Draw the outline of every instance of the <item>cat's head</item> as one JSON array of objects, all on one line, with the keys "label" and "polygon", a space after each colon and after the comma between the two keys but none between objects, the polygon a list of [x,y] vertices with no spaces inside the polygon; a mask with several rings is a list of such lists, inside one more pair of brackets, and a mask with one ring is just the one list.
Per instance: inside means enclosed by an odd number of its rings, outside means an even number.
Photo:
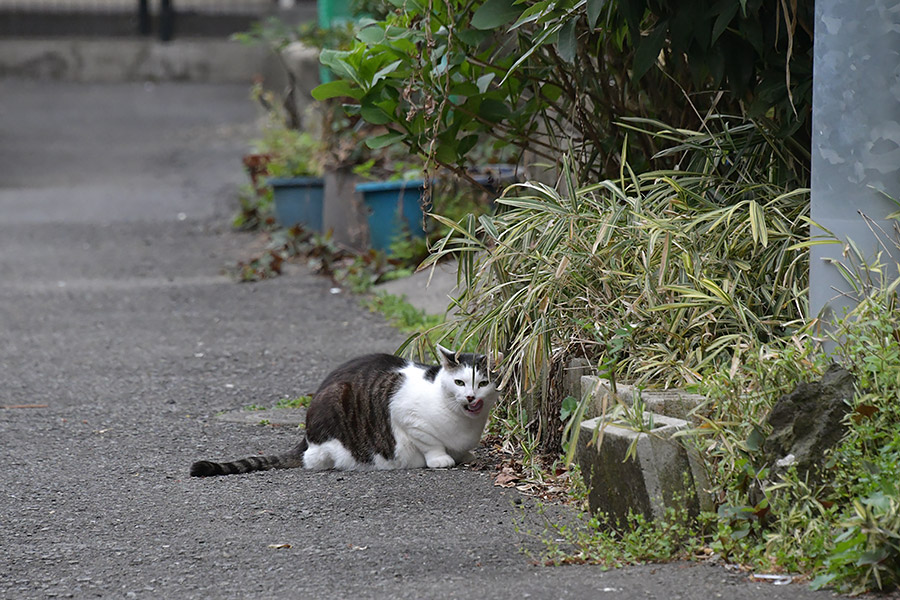
[{"label": "cat's head", "polygon": [[464,414],[474,417],[487,415],[498,396],[497,386],[486,356],[478,354],[456,352],[437,345],[441,368],[438,377],[445,394],[455,409],[461,410]]}]

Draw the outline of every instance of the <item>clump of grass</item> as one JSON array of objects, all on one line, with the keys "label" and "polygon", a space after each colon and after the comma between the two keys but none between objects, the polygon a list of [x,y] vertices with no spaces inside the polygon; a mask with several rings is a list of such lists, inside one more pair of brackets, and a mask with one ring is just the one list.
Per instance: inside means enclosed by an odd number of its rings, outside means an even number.
[{"label": "clump of grass", "polygon": [[303,395],[294,398],[286,397],[277,401],[273,406],[269,407],[257,404],[252,404],[248,405],[243,408],[244,411],[265,411],[271,409],[305,408],[308,407],[313,397],[309,395]]},{"label": "clump of grass", "polygon": [[404,333],[419,335],[431,330],[441,324],[444,320],[443,315],[430,315],[409,303],[405,296],[398,296],[384,292],[380,292],[365,299],[363,303],[369,310],[383,314],[390,322],[394,326]]},{"label": "clump of grass", "polygon": [[667,508],[662,518],[654,521],[637,512],[629,512],[624,522],[614,522],[606,513],[592,514],[587,507],[588,490],[577,466],[569,471],[569,490],[570,502],[579,508],[573,518],[561,520],[551,515],[547,507],[539,504],[538,514],[542,519],[545,530],[537,533],[528,530],[525,534],[538,539],[542,550],[536,560],[547,565],[560,565],[589,563],[611,568],[644,563],[688,559],[702,552],[704,521],[692,518],[686,509]]},{"label": "clump of grass", "polygon": [[273,408],[279,409],[288,408],[307,408],[312,400],[312,395],[304,395],[293,398],[283,398],[276,403]]}]

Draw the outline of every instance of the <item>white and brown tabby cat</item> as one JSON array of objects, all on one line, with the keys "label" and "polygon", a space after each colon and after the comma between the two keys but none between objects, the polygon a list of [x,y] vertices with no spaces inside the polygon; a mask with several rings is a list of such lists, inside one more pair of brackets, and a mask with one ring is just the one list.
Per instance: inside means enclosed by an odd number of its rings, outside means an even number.
[{"label": "white and brown tabby cat", "polygon": [[439,365],[425,365],[387,354],[374,354],[354,359],[339,367],[327,376],[312,399],[307,414],[305,439],[289,452],[279,455],[252,457],[225,463],[198,461],[192,465],[190,475],[200,477],[241,473],[270,469],[293,468],[353,470],[372,469],[444,468],[471,460],[471,450],[477,446],[498,393],[485,356],[468,353],[456,353],[438,345]]}]

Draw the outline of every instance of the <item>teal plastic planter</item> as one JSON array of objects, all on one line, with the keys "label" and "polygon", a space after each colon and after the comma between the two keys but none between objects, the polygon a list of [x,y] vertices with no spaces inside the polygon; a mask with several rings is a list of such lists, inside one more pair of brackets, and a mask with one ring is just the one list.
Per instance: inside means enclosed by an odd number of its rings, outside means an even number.
[{"label": "teal plastic planter", "polygon": [[390,243],[406,230],[413,235],[424,238],[423,215],[421,207],[421,200],[424,190],[424,180],[407,181],[362,183],[356,186],[356,191],[361,194],[363,202],[368,210],[368,220],[370,245],[373,249],[389,252]]},{"label": "teal plastic planter", "polygon": [[274,178],[268,180],[268,184],[272,186],[275,212],[278,222],[285,227],[289,227],[299,224],[311,231],[321,232],[323,227],[324,179],[311,177],[297,177],[295,178]]}]

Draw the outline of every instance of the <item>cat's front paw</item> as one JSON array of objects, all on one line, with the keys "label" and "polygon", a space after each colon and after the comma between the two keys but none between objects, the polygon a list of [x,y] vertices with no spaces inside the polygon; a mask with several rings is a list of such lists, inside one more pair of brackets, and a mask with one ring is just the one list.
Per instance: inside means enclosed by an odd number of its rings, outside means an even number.
[{"label": "cat's front paw", "polygon": [[432,469],[445,468],[449,468],[455,466],[456,462],[452,457],[446,454],[442,454],[426,457],[426,463],[427,467]]}]

